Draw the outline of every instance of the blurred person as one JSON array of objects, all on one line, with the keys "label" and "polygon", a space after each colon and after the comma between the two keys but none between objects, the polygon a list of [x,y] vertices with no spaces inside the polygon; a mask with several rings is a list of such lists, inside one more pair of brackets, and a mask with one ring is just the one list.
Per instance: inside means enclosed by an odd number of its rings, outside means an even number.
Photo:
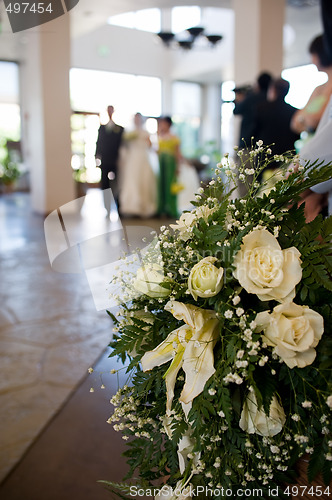
[{"label": "blurred person", "polygon": [[323,35],[319,35],[309,44],[309,52],[311,55],[312,63],[316,65],[318,71],[323,71],[327,74],[328,78],[327,82],[316,87],[313,91],[307,103],[303,109],[297,111],[292,118],[291,127],[294,132],[299,133],[306,131],[311,135],[315,131],[328,103],[332,90],[332,60],[325,48]]},{"label": "blurred person", "polygon": [[264,144],[270,146],[273,154],[281,155],[287,151],[293,150],[295,141],[299,139],[299,135],[291,130],[290,125],[293,116],[298,110],[284,101],[288,93],[290,85],[288,81],[281,78],[271,80],[267,95],[267,101],[258,106],[255,115],[253,133],[256,138],[263,141]]},{"label": "blurred person", "polygon": [[121,180],[121,186],[119,198],[122,215],[129,216],[150,217],[154,215],[157,209],[156,202],[157,197],[156,194],[156,177],[151,166],[149,149],[151,148],[151,142],[149,134],[143,127],[143,118],[141,113],[136,113],[134,117],[134,130],[123,133],[124,153],[124,157],[122,165]]},{"label": "blurred person", "polygon": [[[312,161],[317,160],[327,162],[332,162],[332,146],[331,142],[332,132],[332,89],[328,97],[328,103],[320,120],[314,136],[303,147],[300,152],[302,159]],[[320,213],[331,216],[332,214],[332,171],[331,174],[331,179],[316,185],[302,193],[302,203],[304,203],[304,209],[307,222],[311,221]],[[332,62],[332,4],[331,0],[321,0],[321,15],[324,28],[323,39],[323,46],[328,60]]]},{"label": "blurred person", "polygon": [[332,4],[331,0],[321,0],[321,17],[324,29],[323,38],[324,48],[328,55],[332,59]]},{"label": "blurred person", "polygon": [[[301,148],[300,155],[303,160],[315,161],[332,162],[332,146],[331,142],[332,132],[332,96],[320,121],[314,136]],[[332,215],[332,166],[331,168],[331,179],[314,186],[302,193],[302,202],[305,203],[305,214],[307,222],[311,221],[320,213]]]},{"label": "blurred person", "polygon": [[259,75],[253,89],[248,92],[235,92],[235,97],[233,114],[242,116],[242,119],[240,129],[240,135],[238,144],[240,148],[249,148],[251,144],[251,138],[253,137],[254,129],[254,118],[256,111],[258,105],[266,101],[267,91],[272,78],[270,74],[266,72],[259,73]]},{"label": "blurred person", "polygon": [[191,204],[201,185],[200,179],[196,168],[190,160],[182,158],[179,171],[178,177],[179,193],[178,191],[177,203],[178,213],[180,214],[186,210],[191,210],[195,207]]},{"label": "blurred person", "polygon": [[180,147],[180,140],[176,135],[171,132],[172,120],[170,116],[163,116],[158,119],[158,131],[157,129],[158,143],[159,171],[158,186],[158,207],[157,212],[159,216],[167,216],[173,218],[178,217],[177,200],[177,175],[178,177],[181,158]]},{"label": "blurred person", "polygon": [[118,199],[119,195],[118,176],[118,164],[120,145],[121,145],[124,128],[114,122],[112,117],[114,112],[114,107],[110,104],[107,108],[109,119],[107,125],[100,125],[98,132],[95,155],[96,159],[100,161],[101,175],[101,188],[103,191],[104,204],[107,212],[107,217],[109,217],[111,209],[111,196],[109,190],[111,188],[119,210],[119,204]]},{"label": "blurred person", "polygon": [[[274,155],[281,155],[286,152],[294,150],[294,143],[299,139],[299,135],[293,132],[290,127],[292,117],[297,109],[285,102],[285,98],[288,93],[290,85],[288,81],[281,78],[278,78],[271,81],[267,95],[267,102],[258,106],[255,119],[254,135],[258,139],[262,140],[265,146],[269,146],[271,153],[270,158]],[[280,170],[281,163],[276,161],[270,161],[268,167],[259,174],[258,179],[262,184],[262,191],[266,194],[271,190],[278,181],[282,179],[283,174]]]}]

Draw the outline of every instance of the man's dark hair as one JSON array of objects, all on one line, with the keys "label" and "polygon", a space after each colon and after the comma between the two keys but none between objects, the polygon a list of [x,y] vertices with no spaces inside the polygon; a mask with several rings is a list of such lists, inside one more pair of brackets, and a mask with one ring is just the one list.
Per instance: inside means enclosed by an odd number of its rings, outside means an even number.
[{"label": "man's dark hair", "polygon": [[284,99],[288,93],[290,86],[289,81],[279,78],[277,79],[273,80],[270,85],[270,86],[274,88],[278,98],[282,98]]},{"label": "man's dark hair", "polygon": [[272,75],[266,72],[264,72],[260,74],[257,79],[257,83],[261,91],[267,91],[269,86],[272,79]]},{"label": "man's dark hair", "polygon": [[317,58],[318,57],[322,67],[328,67],[332,65],[332,60],[325,48],[323,37],[323,35],[318,36],[312,40],[309,46],[309,53],[312,54],[317,55]]}]

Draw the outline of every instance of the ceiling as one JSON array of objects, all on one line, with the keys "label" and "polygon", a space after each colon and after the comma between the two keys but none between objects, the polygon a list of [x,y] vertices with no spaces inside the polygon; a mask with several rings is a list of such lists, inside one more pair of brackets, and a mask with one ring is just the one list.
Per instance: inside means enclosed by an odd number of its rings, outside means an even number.
[{"label": "ceiling", "polygon": [[232,4],[232,0],[110,0],[98,0],[98,7],[96,10],[95,3],[92,9],[91,0],[80,0],[78,5],[73,9],[72,24],[72,30],[73,36],[78,36],[103,24],[105,24],[108,17],[114,15],[129,11],[138,10],[149,8],[169,8],[180,5],[187,6],[195,5],[203,7],[210,7],[231,8]]},{"label": "ceiling", "polygon": [[[93,30],[105,24],[108,17],[114,15],[130,11],[151,8],[170,8],[180,5],[195,5],[203,7],[207,7],[232,8],[232,0],[110,0],[98,0],[97,9],[95,2],[91,7],[91,0],[80,0],[78,4],[72,11],[71,25],[72,31],[72,35],[76,37]],[[287,4],[286,15],[286,21],[291,22],[298,32],[301,27],[310,33],[315,30],[317,25],[321,25],[319,4],[319,0],[286,0]],[[296,50],[305,52],[307,47],[301,49],[301,39]]]},{"label": "ceiling", "polygon": [[[155,7],[164,8],[170,8],[179,5],[197,5],[203,7],[215,7],[232,9],[233,0],[110,0],[98,0],[97,4],[98,8],[91,8],[91,0],[80,0],[79,4],[73,9],[71,22],[72,36],[75,38],[83,36],[104,26],[109,16],[129,11]],[[284,44],[284,68],[310,63],[310,57],[308,53],[308,46],[313,37],[322,32],[322,26],[320,12],[319,0],[287,0],[285,26],[286,24]]]},{"label": "ceiling", "polygon": [[[78,4],[70,11],[71,31],[72,38],[77,41],[81,37],[86,37],[91,33],[96,33],[101,28],[105,28],[108,17],[120,13],[154,7],[169,8],[179,5],[197,5],[203,7],[215,7],[232,9],[232,0],[98,0],[94,2],[90,0],[79,0]],[[287,26],[284,53],[284,67],[290,67],[309,63],[308,45],[312,38],[322,31],[322,27],[319,4],[319,0],[287,0],[286,17],[285,21]],[[4,2],[0,2],[0,11],[3,22],[2,31],[0,35],[0,59],[20,60],[22,50],[22,43],[33,30],[12,34],[4,8]]]}]

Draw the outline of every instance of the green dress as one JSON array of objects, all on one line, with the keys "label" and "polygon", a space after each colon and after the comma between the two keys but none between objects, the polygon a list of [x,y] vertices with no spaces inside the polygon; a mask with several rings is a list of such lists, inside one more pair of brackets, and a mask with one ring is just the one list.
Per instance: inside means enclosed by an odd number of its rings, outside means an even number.
[{"label": "green dress", "polygon": [[158,208],[157,213],[160,215],[166,215],[172,218],[178,218],[177,201],[177,195],[172,190],[172,186],[176,181],[177,160],[176,153],[180,143],[179,137],[172,136],[166,139],[159,137],[159,165],[158,188]]}]

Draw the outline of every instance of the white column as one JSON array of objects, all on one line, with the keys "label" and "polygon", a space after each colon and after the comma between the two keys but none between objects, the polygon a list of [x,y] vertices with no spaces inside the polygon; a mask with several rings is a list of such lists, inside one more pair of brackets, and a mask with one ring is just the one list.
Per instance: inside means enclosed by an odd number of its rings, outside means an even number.
[{"label": "white column", "polygon": [[172,80],[170,79],[163,78],[162,81],[162,114],[172,116],[173,112],[172,91]]},{"label": "white column", "polygon": [[202,85],[202,112],[201,135],[202,144],[212,140],[216,142],[216,147],[220,150],[221,138],[221,86],[217,84],[208,84],[206,85]]},{"label": "white column", "polygon": [[285,16],[285,0],[233,0],[233,6],[235,14],[234,63],[234,78],[237,85],[249,83],[253,83],[261,71],[268,71],[275,77],[280,76],[283,67],[283,28]]},{"label": "white column", "polygon": [[[173,112],[172,93],[172,78],[162,78],[162,114],[165,115],[172,116]],[[162,8],[161,11],[161,31],[168,32],[172,32],[172,8]],[[169,75],[171,72],[172,58],[171,49],[164,48],[164,68],[169,67]]]},{"label": "white column", "polygon": [[30,169],[31,181],[31,197],[33,210],[42,214],[48,213],[75,198],[71,164],[71,140],[70,117],[71,113],[69,91],[70,48],[69,15],[64,15],[56,19],[32,30],[26,34],[25,54],[21,69],[21,99],[23,122],[23,149],[26,162]]}]

